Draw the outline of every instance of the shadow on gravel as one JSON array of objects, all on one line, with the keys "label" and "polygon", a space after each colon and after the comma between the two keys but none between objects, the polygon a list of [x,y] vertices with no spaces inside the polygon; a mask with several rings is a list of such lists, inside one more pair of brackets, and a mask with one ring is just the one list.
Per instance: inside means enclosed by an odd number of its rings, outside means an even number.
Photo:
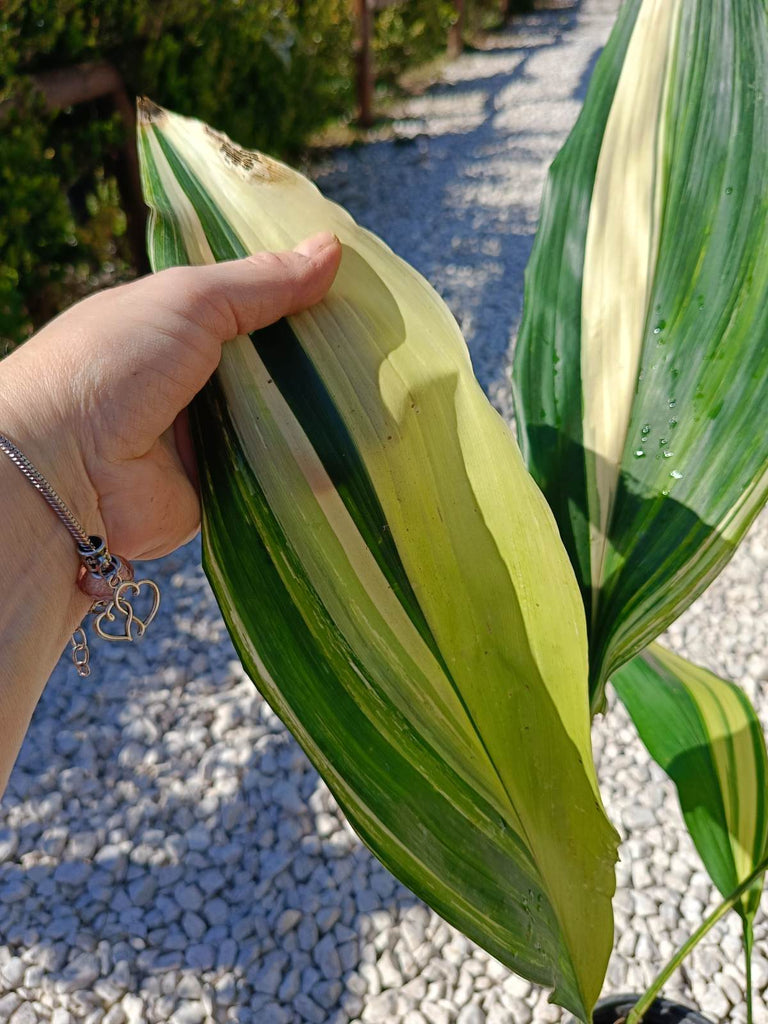
[{"label": "shadow on gravel", "polygon": [[[430,960],[429,912],[361,846],[301,750],[237,665],[226,633],[211,637],[211,620],[219,621],[213,599],[199,569],[199,548],[195,544],[152,568],[163,589],[165,624],[177,642],[161,641],[170,668],[137,678],[143,646],[115,661],[99,646],[91,679],[81,681],[63,661],[45,693],[2,806],[0,838],[0,1020],[5,992],[31,999],[63,999],[79,1021],[120,1001],[142,1021],[197,1020],[194,1003],[215,1019],[250,1024],[347,1021],[363,1010],[362,996],[406,985]],[[378,935],[397,949],[387,953]]]},{"label": "shadow on gravel", "polygon": [[[428,278],[458,315],[481,384],[505,416],[511,413],[507,376],[510,349],[522,311],[523,275],[532,247],[545,171],[561,145],[580,108],[584,88],[599,53],[572,53],[571,38],[580,18],[576,8],[564,11],[550,11],[524,16],[487,41],[485,50],[469,53],[444,70],[445,81],[403,104],[403,116],[394,123],[397,139],[372,142],[337,151],[315,169],[322,191],[348,208],[361,223],[375,231]],[[572,68],[566,85],[561,81],[557,66],[578,60],[584,71],[574,92]]]}]

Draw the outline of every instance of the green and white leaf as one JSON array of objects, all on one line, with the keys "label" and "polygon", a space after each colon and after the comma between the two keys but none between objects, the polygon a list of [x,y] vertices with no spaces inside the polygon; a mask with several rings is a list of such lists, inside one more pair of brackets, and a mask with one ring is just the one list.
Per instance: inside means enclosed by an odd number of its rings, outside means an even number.
[{"label": "green and white leaf", "polygon": [[340,271],[326,299],[310,310],[225,346],[220,369],[193,407],[201,474],[205,566],[242,659],[260,688],[312,759],[363,840],[395,874],[446,917],[514,970],[555,990],[552,998],[586,1020],[599,993],[612,943],[611,901],[617,837],[603,814],[594,771],[589,730],[586,633],[578,587],[547,503],[525,469],[511,432],[491,407],[474,378],[465,343],[445,304],[419,275],[299,174],[267,157],[246,152],[206,126],[145,104],[140,109],[139,145],[146,198],[151,208],[150,251],[155,269],[290,247],[314,231],[333,230],[344,245]]},{"label": "green and white leaf", "polygon": [[714,3],[709,0],[627,0],[593,77],[582,116],[552,167],[541,213],[541,224],[527,274],[523,322],[514,367],[518,424],[526,462],[553,509],[578,578],[588,618],[593,710],[600,707],[607,676],[658,636],[721,570],[768,496],[768,433],[762,425],[768,398],[768,202],[768,8],[764,0]]},{"label": "green and white leaf", "polygon": [[[755,871],[768,852],[768,757],[762,726],[746,695],[739,687],[655,644],[612,675],[611,681],[633,720],[648,751],[676,785],[685,822],[711,879],[726,899]],[[743,919],[747,958],[751,950],[753,921],[760,902],[763,884],[762,877],[737,905]]]}]

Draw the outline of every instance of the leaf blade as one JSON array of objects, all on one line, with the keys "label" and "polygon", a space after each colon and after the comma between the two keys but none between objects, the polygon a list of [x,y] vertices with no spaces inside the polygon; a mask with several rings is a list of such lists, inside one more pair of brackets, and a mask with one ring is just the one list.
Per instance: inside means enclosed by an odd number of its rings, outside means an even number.
[{"label": "leaf blade", "polygon": [[[658,8],[658,0],[627,3],[597,69],[583,115],[555,165],[542,212],[542,225],[527,280],[523,325],[515,361],[517,412],[529,466],[550,500],[579,579],[590,625],[592,707],[599,707],[607,675],[653,640],[717,576],[768,496],[768,443],[750,427],[767,397],[768,276],[761,253],[766,230],[766,111],[757,98],[768,88],[768,11],[756,0],[730,7],[685,0]],[[647,143],[642,194],[645,228],[637,228],[632,174],[601,175],[601,165],[623,157],[609,126],[619,106],[623,115],[646,116]],[[620,329],[620,306],[631,290],[640,296],[620,374],[615,363],[610,331]],[[638,245],[631,282],[612,290],[608,307],[601,297],[602,266],[616,275]],[[657,105],[632,106],[658,50],[666,55],[656,83]],[[599,229],[608,215],[611,233]],[[564,268],[564,285],[553,267]]]},{"label": "leaf blade", "polygon": [[[159,218],[174,218],[184,239],[195,215],[194,244],[205,259],[232,258],[252,249],[292,245],[311,230],[335,229],[345,252],[337,280],[325,302],[283,324],[227,344],[216,382],[200,400],[196,428],[204,470],[204,536],[207,570],[244,661],[333,789],[358,831],[382,860],[452,920],[521,973],[555,987],[554,997],[585,1018],[599,992],[610,946],[615,835],[604,819],[592,765],[585,683],[586,657],[583,618],[572,574],[547,506],[526,474],[508,429],[494,413],[474,380],[465,345],[452,318],[428,284],[298,175],[260,155],[246,154],[199,124],[167,114],[144,121],[143,132],[153,135],[151,178],[173,201],[156,200]],[[267,370],[278,346],[297,346],[292,387]],[[382,783],[379,761],[408,779],[394,798]],[[233,530],[248,538],[245,575],[228,536]],[[251,592],[256,585],[260,601],[280,605],[266,630]],[[341,465],[327,465],[333,450],[357,453]],[[509,496],[516,499],[519,520],[510,527],[506,513]],[[337,447],[322,436],[328,429],[347,434]],[[459,840],[467,871],[447,852]],[[546,742],[533,742],[527,722],[536,722]]]},{"label": "leaf blade", "polygon": [[[687,827],[712,879],[723,896],[727,897],[752,873],[768,851],[768,756],[760,723],[744,692],[734,685],[656,644],[613,675],[612,683],[650,753],[676,785]],[[751,922],[757,909],[763,884],[758,884],[741,901],[742,914]]]}]

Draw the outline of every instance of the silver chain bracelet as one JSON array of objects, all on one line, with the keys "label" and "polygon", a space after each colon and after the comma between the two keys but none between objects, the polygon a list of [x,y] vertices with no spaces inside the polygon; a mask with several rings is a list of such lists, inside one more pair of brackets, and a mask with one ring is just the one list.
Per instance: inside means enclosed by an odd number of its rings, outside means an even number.
[{"label": "silver chain bracelet", "polygon": [[[128,560],[109,552],[105,538],[87,534],[78,520],[47,480],[8,437],[0,433],[0,449],[40,493],[75,541],[81,564],[77,579],[77,586],[93,600],[89,613],[95,615],[94,630],[102,640],[130,643],[141,638],[156,615],[160,604],[160,591],[156,583],[150,579],[135,580],[133,567]],[[90,676],[90,652],[85,631],[80,625],[71,637],[72,660],[80,677]],[[148,595],[150,602],[149,610],[142,618],[134,611],[133,603],[140,596]]]}]

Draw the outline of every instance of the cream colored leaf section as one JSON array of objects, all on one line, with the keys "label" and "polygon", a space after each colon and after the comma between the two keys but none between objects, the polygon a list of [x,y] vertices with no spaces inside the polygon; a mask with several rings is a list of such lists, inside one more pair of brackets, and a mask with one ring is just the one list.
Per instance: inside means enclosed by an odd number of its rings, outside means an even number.
[{"label": "cream colored leaf section", "polygon": [[582,297],[581,368],[584,410],[583,433],[584,449],[595,454],[590,500],[598,505],[590,510],[590,542],[593,594],[598,598],[607,545],[607,535],[627,435],[656,264],[663,202],[665,110],[682,0],[645,0],[637,19],[607,123],[597,167],[587,233]]},{"label": "cream colored leaf section", "polygon": [[[249,250],[289,248],[314,231],[333,230],[343,243],[343,258],[335,283],[323,303],[289,319],[354,436],[421,604],[445,609],[445,586],[461,584],[458,567],[471,543],[465,532],[454,537],[459,546],[450,556],[429,539],[446,536],[445,524],[466,508],[447,476],[447,457],[468,443],[469,432],[491,438],[497,488],[515,490],[514,503],[502,502],[508,521],[487,531],[488,547],[498,544],[492,559],[508,581],[502,587],[521,604],[506,625],[512,635],[518,633],[552,700],[562,727],[578,750],[590,751],[589,717],[582,702],[586,657],[583,620],[573,576],[549,508],[527,473],[510,431],[488,404],[472,374],[468,351],[456,322],[434,289],[373,234],[359,226],[343,208],[325,199],[311,181],[282,163],[243,149],[201,122],[163,111],[155,125],[195,177],[203,182],[214,206]],[[489,494],[468,504],[470,531],[478,530],[496,497]],[[522,570],[519,538],[526,535],[525,561],[547,564],[547,573]],[[595,794],[598,786],[589,758],[582,767]],[[468,487],[464,460],[456,468],[456,483]],[[484,620],[471,626],[478,640],[490,628]],[[556,601],[548,588],[554,571],[559,575]],[[416,538],[423,538],[412,565],[408,559]],[[467,682],[470,689],[482,688],[482,676]],[[403,495],[418,497],[405,513]],[[451,423],[461,407],[473,413]],[[521,619],[537,621],[534,629],[521,628]],[[488,608],[491,618],[507,612]],[[447,649],[456,642],[446,635]]]},{"label": "cream colored leaf section", "polygon": [[[523,615],[536,608],[540,623],[528,636],[533,655],[561,713],[568,734],[578,747],[590,749],[589,721],[574,691],[573,680],[553,667],[567,662],[584,644],[582,620],[567,559],[556,543],[556,527],[548,507],[527,473],[511,434],[484,398],[472,374],[468,351],[456,322],[434,289],[374,235],[358,225],[344,209],[328,200],[302,175],[277,161],[243,149],[200,122],[163,111],[156,125],[189,169],[204,184],[217,209],[250,251],[291,247],[313,231],[334,230],[345,247],[335,284],[322,304],[289,319],[349,425],[354,421],[355,436],[391,526],[401,513],[400,490],[433,495],[417,509],[421,519],[401,525],[402,535],[439,536],[451,508],[440,508],[441,499],[454,506],[458,500],[442,480],[440,465],[430,461],[423,445],[423,427],[445,438],[447,425],[419,415],[433,385],[455,389],[454,399],[436,404],[472,409],[462,434],[495,437],[496,487],[507,476],[515,482],[517,500],[505,505],[506,525],[495,524],[491,533],[503,546],[502,560],[507,560],[512,579],[521,579],[519,536],[528,532],[527,558],[536,541],[543,559],[557,563],[563,589],[558,589],[558,602],[525,592]],[[417,483],[426,472],[436,474],[431,485]],[[393,463],[410,480],[392,479]],[[487,512],[495,499],[488,494],[483,512]],[[559,648],[564,629],[569,635],[563,643],[569,654]],[[553,629],[540,625],[551,613]],[[413,574],[414,583],[428,573]],[[595,792],[597,782],[587,768]]]},{"label": "cream colored leaf section", "polygon": [[[203,183],[221,216],[234,230],[248,251],[274,251],[293,247],[302,239],[315,232],[332,230],[348,248],[332,296],[342,294],[351,288],[354,295],[362,267],[360,257],[372,267],[371,282],[375,285],[380,271],[389,289],[404,287],[417,293],[422,307],[415,326],[421,330],[425,349],[430,347],[465,370],[469,364],[469,355],[458,326],[432,287],[373,234],[358,225],[346,210],[325,198],[313,183],[293,169],[267,156],[240,148],[226,136],[197,121],[165,110],[155,116],[157,128],[196,178]],[[379,309],[388,298],[380,287],[373,299],[369,297],[369,310],[379,298]],[[358,315],[356,301],[348,306],[344,316]],[[373,309],[376,328],[382,326]]]},{"label": "cream colored leaf section", "polygon": [[[251,340],[243,335],[225,344],[217,376],[226,396],[229,412],[243,448],[276,517],[331,618],[375,681],[407,718],[413,720],[451,766],[486,797],[520,834],[524,829],[451,683],[422,638],[387,581],[303,429],[269,375]],[[191,258],[200,263],[215,262],[196,211],[174,175],[153,133],[148,135],[155,166]]]},{"label": "cream colored leaf section", "polygon": [[393,592],[302,427],[270,377],[250,338],[239,338],[226,345],[218,374],[225,392],[234,427],[272,509],[325,608],[365,668],[360,685],[376,682],[406,717],[412,720],[454,769],[481,792],[521,832],[521,825],[451,684]]}]

